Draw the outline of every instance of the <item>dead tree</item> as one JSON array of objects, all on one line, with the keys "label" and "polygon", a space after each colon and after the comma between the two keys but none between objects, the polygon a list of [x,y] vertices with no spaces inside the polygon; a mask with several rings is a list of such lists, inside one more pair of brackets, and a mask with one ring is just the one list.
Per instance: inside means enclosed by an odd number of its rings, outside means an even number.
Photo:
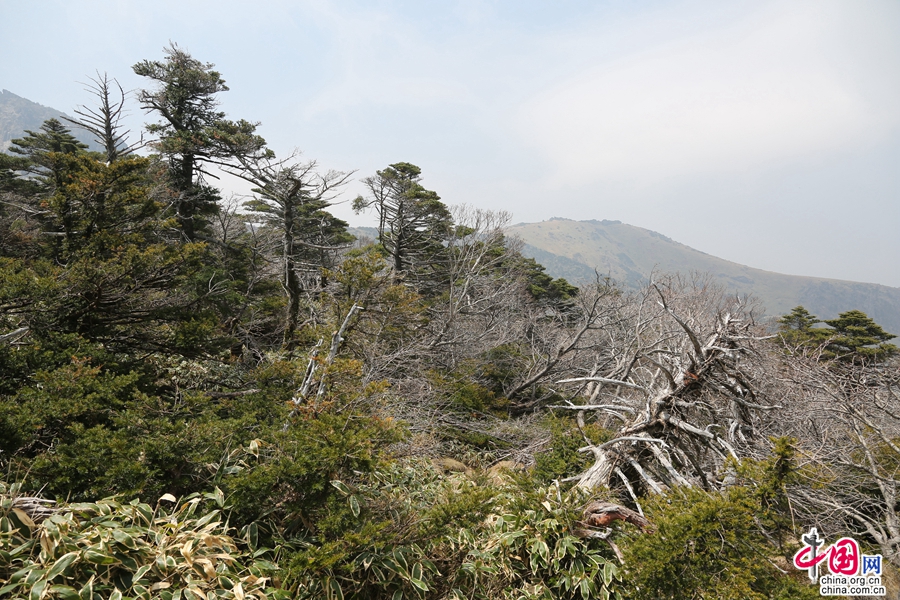
[{"label": "dead tree", "polygon": [[429,308],[429,327],[427,333],[427,350],[435,362],[447,369],[453,369],[460,360],[512,341],[515,329],[512,323],[520,311],[520,300],[524,293],[521,277],[507,272],[504,268],[510,257],[518,251],[518,244],[505,239],[505,228],[511,217],[509,213],[484,210],[465,205],[457,205],[450,208],[455,228],[454,235],[449,237],[444,258],[443,288],[440,300],[432,302]]},{"label": "dead tree", "polygon": [[620,290],[609,282],[599,278],[594,284],[582,287],[572,306],[558,307],[531,305],[524,307],[518,324],[527,362],[520,370],[520,375],[505,387],[504,396],[511,399],[513,413],[523,413],[544,405],[550,397],[557,393],[547,387],[542,393],[538,393],[538,386],[551,382],[564,373],[571,373],[583,367],[598,356],[608,354],[611,332],[621,327],[623,305],[627,303]]},{"label": "dead tree", "polygon": [[594,465],[575,479],[580,487],[616,486],[620,482],[635,499],[642,493],[659,493],[672,486],[700,486],[711,490],[720,487],[718,478],[728,457],[738,459],[750,453],[758,443],[757,414],[779,408],[764,401],[758,393],[755,374],[760,356],[757,345],[764,336],[745,301],[738,298],[726,298],[705,280],[696,278],[687,282],[675,278],[649,285],[630,305],[630,314],[615,328],[608,328],[608,351],[586,376],[564,378],[557,383],[577,386],[587,396],[552,408],[575,411],[582,417],[588,412],[598,412],[614,420],[615,438],[602,444],[588,444],[582,451],[594,453]]},{"label": "dead tree", "polygon": [[802,473],[806,479],[788,490],[799,516],[804,522],[835,533],[850,533],[877,545],[885,560],[900,567],[900,369],[898,363],[877,365],[844,365],[812,360],[806,357],[793,356],[784,359],[782,384],[791,390],[794,404],[788,426],[795,437],[804,460]]},{"label": "dead tree", "polygon": [[[91,82],[86,89],[98,98],[98,105],[95,109],[83,106],[74,111],[79,118],[75,119],[63,117],[68,122],[93,134],[96,140],[104,149],[108,164],[120,158],[131,154],[145,145],[143,138],[133,143],[127,142],[128,131],[122,131],[120,122],[124,114],[126,94],[116,79],[110,79],[106,73],[101,75],[98,71],[96,79],[88,77]],[[113,86],[118,89],[118,94],[114,91]]]}]

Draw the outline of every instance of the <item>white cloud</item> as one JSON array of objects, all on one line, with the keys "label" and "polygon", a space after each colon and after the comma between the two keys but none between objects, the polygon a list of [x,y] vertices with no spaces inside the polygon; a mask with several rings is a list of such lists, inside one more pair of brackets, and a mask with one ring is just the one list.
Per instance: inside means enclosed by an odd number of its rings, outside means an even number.
[{"label": "white cloud", "polygon": [[303,114],[307,118],[342,109],[371,106],[417,107],[428,108],[445,103],[472,102],[476,99],[465,82],[446,73],[447,62],[452,60],[454,45],[431,38],[421,30],[420,24],[398,12],[387,12],[363,6],[347,6],[323,0],[309,2],[310,13],[319,26],[328,31],[335,57],[334,72],[327,85],[305,104]]},{"label": "white cloud", "polygon": [[[517,113],[515,125],[521,134],[555,166],[552,183],[582,183],[640,178],[649,181],[700,174],[745,172],[785,161],[803,161],[853,144],[871,143],[900,124],[895,94],[869,94],[866,87],[858,85],[859,74],[833,64],[835,50],[853,54],[852,44],[861,42],[858,35],[843,38],[848,48],[834,47],[842,28],[840,11],[822,10],[824,3],[784,6],[778,3],[744,21],[717,25],[707,32],[649,44],[643,51],[606,62],[530,99]],[[873,70],[869,64],[850,63],[851,68],[871,71],[869,77],[893,77],[897,59],[894,55]],[[636,25],[633,35],[645,34]]]}]

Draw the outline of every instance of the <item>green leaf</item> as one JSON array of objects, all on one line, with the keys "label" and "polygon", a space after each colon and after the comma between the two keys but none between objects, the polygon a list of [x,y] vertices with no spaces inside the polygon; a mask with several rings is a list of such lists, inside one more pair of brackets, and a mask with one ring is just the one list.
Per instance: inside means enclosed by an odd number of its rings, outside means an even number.
[{"label": "green leaf", "polygon": [[91,577],[81,590],[80,589],[78,593],[78,597],[82,600],[94,600],[94,577],[92,574]]},{"label": "green leaf", "polygon": [[606,563],[603,568],[603,581],[606,586],[610,585],[615,574],[615,566],[611,563]]},{"label": "green leaf", "polygon": [[219,510],[213,510],[199,519],[194,526],[198,529],[206,525],[211,521],[216,518],[219,514]]},{"label": "green leaf", "polygon": [[343,591],[338,581],[334,579],[330,579],[328,585],[329,599],[333,598],[336,600],[343,600],[344,598]]},{"label": "green leaf", "polygon": [[354,495],[349,497],[349,502],[351,511],[354,517],[359,517],[360,511],[360,506],[356,496]]},{"label": "green leaf", "polygon": [[342,482],[338,480],[334,480],[330,482],[332,486],[336,488],[340,492],[344,495],[347,496],[351,495],[352,493],[348,486]]},{"label": "green leaf", "polygon": [[47,584],[46,580],[43,579],[33,584],[29,596],[29,600],[40,600],[43,594],[43,591]]},{"label": "green leaf", "polygon": [[118,561],[111,555],[93,550],[89,549],[84,551],[84,559],[88,562],[95,564],[101,564],[103,565],[114,564]]},{"label": "green leaf", "polygon": [[123,545],[127,548],[132,549],[136,549],[137,545],[133,537],[124,531],[120,529],[114,529],[112,532],[115,540]]},{"label": "green leaf", "polygon": [[583,599],[584,600],[588,600],[590,597],[590,580],[586,579],[582,579],[579,585],[579,590]]},{"label": "green leaf", "polygon": [[[48,589],[50,595],[54,595],[63,600],[78,600],[79,596],[77,590],[71,586],[55,584]],[[0,595],[1,597],[4,591],[0,590]]]},{"label": "green leaf", "polygon": [[252,550],[256,550],[258,548],[259,540],[259,533],[257,524],[254,522],[248,526],[247,531],[247,540],[249,545]]},{"label": "green leaf", "polygon": [[152,566],[150,565],[143,565],[137,569],[132,578],[132,581],[135,583],[139,581],[147,572],[151,570]]},{"label": "green leaf", "polygon": [[65,554],[56,561],[50,569],[46,577],[47,581],[51,581],[66,570],[77,558],[79,553],[76,550]]}]

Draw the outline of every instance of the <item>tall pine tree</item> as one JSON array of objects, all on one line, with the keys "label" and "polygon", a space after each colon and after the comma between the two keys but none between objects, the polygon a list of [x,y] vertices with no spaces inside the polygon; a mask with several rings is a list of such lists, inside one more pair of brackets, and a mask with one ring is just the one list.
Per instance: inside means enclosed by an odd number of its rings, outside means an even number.
[{"label": "tall pine tree", "polygon": [[208,217],[218,211],[219,192],[204,180],[209,165],[231,165],[236,156],[256,155],[264,152],[265,139],[255,134],[257,123],[227,120],[224,113],[218,110],[217,93],[229,90],[223,79],[212,63],[203,63],[195,59],[186,51],[173,44],[163,50],[166,56],[162,61],[143,60],[133,66],[134,72],[155,82],[156,87],[139,91],[138,99],[145,110],[157,114],[161,120],[147,125],[147,131],[159,137],[153,146],[169,161],[169,176],[174,195],[172,201],[176,218],[187,240],[193,241],[208,225]]},{"label": "tall pine tree", "polygon": [[439,269],[440,255],[444,247],[443,243],[453,231],[453,220],[449,211],[436,192],[424,188],[421,184],[421,169],[409,163],[401,162],[392,165],[363,180],[371,194],[368,198],[358,197],[352,206],[357,213],[373,207],[379,218],[379,242],[388,253],[396,279],[413,277],[426,284],[435,269]]}]

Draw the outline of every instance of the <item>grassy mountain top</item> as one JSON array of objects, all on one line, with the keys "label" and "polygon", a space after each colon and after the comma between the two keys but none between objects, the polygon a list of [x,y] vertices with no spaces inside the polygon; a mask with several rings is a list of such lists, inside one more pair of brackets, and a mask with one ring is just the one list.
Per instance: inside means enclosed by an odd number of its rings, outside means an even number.
[{"label": "grassy mountain top", "polygon": [[509,233],[521,239],[526,244],[523,253],[543,264],[551,275],[577,282],[593,279],[595,269],[602,275],[608,275],[630,287],[638,287],[654,272],[707,272],[727,288],[740,293],[751,293],[762,300],[769,315],[786,314],[793,306],[802,305],[820,318],[834,318],[841,312],[853,309],[862,310],[892,333],[900,334],[900,289],[876,284],[780,274],[750,267],[722,259],[691,248],[656,232],[617,221],[576,221],[558,218],[538,223],[520,223],[509,228]]}]

